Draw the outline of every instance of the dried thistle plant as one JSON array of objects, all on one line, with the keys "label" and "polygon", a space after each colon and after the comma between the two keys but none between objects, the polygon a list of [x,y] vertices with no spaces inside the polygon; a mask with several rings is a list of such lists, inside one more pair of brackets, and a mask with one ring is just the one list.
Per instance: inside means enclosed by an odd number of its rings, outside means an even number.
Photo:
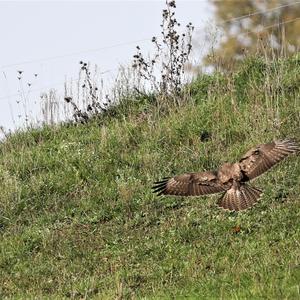
[{"label": "dried thistle plant", "polygon": [[73,110],[73,117],[76,122],[85,123],[94,116],[101,115],[109,110],[112,106],[120,104],[130,98],[134,98],[137,96],[148,97],[144,87],[150,88],[150,92],[158,94],[157,101],[160,104],[166,103],[167,104],[172,103],[179,106],[185,99],[181,97],[181,93],[184,77],[185,67],[192,49],[191,41],[194,28],[190,22],[187,26],[184,33],[179,33],[180,24],[175,17],[176,2],[174,1],[166,0],[166,9],[162,11],[161,38],[153,37],[152,40],[156,50],[152,58],[146,59],[142,53],[141,48],[137,46],[137,52],[134,56],[133,68],[128,71],[121,67],[114,84],[111,88],[109,93],[103,94],[103,86],[99,89],[98,82],[94,79],[88,63],[80,61],[80,72],[77,95],[81,97],[81,103],[85,105],[78,105],[66,87],[65,101],[71,105]]},{"label": "dried thistle plant", "polygon": [[162,15],[161,33],[163,38],[152,37],[152,41],[156,50],[154,56],[147,60],[142,53],[139,46],[136,47],[137,53],[133,56],[134,60],[132,65],[139,77],[150,84],[150,88],[159,94],[161,99],[173,101],[177,106],[182,101],[179,96],[180,96],[183,83],[183,77],[185,70],[185,64],[187,63],[192,47],[192,33],[194,28],[190,22],[186,27],[185,33],[179,33],[180,24],[175,17],[176,4],[175,0],[166,0],[166,9],[163,10]]},{"label": "dried thistle plant", "polygon": [[[64,100],[72,106],[73,110],[73,117],[75,122],[85,123],[93,116],[101,114],[107,110],[107,102],[111,101],[108,95],[103,96],[99,89],[97,81],[92,77],[92,73],[90,70],[90,66],[87,62],[80,61],[80,70],[78,84],[78,97],[81,97],[81,102],[83,103],[83,107],[81,108],[78,106],[72,96],[68,95],[67,88],[65,85],[65,95]],[[93,73],[97,74],[97,70]]]}]

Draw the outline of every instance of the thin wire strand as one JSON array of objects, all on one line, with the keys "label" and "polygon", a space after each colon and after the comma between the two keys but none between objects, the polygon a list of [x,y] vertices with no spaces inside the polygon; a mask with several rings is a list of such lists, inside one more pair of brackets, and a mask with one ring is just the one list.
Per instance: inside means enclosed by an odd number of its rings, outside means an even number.
[{"label": "thin wire strand", "polygon": [[47,61],[54,60],[67,57],[74,56],[81,54],[87,53],[98,52],[104,50],[130,45],[147,41],[151,41],[148,39],[140,39],[142,40],[137,40],[124,43],[120,43],[108,46],[104,46],[104,47],[87,50],[80,51],[72,53],[61,55],[44,58],[31,60],[15,63],[4,65],[0,67],[3,69],[5,69],[17,66],[34,63]]},{"label": "thin wire strand", "polygon": [[300,20],[300,17],[299,17],[285,21],[270,25],[262,28],[261,31],[264,30],[277,26],[278,26],[292,22],[297,21],[295,20]]},{"label": "thin wire strand", "polygon": [[[255,32],[258,34],[262,31],[276,26],[280,26],[281,25],[290,23],[295,21],[300,20],[300,17],[298,17],[293,19],[277,23],[267,26],[261,28],[259,32]],[[64,80],[63,82],[57,83],[57,84],[46,87],[41,88],[32,90],[29,92],[34,92],[41,91],[54,86],[62,85],[66,82]],[[4,99],[12,97],[15,97],[21,95],[18,93],[0,97],[0,99]],[[117,70],[118,68],[113,68],[115,69],[110,69],[100,73],[101,74],[103,74]],[[247,32],[248,34],[254,30],[251,30]]]},{"label": "thin wire strand", "polygon": [[238,21],[242,19],[250,17],[261,14],[277,10],[281,8],[282,8],[295,5],[300,4],[300,1],[298,1],[296,2],[283,5],[277,7],[264,10],[263,11],[259,11],[259,10],[249,14],[244,15],[230,19],[224,21],[219,23],[218,25],[225,24],[223,23],[228,23],[234,21]]},{"label": "thin wire strand", "polygon": [[[300,20],[300,17],[298,17],[296,18],[282,22],[273,24],[268,26],[262,27],[260,30],[260,32],[255,32],[258,34],[262,31],[273,27],[278,26],[296,21],[296,20]],[[54,86],[57,86],[65,84],[66,81],[62,81],[64,82],[57,83],[57,84],[46,87],[31,90],[30,92],[35,92],[44,90],[48,88],[50,88]],[[20,95],[20,93],[14,93],[16,94],[7,95],[9,96],[4,96],[0,97],[0,99],[4,99],[12,97],[15,97]],[[114,71],[120,69],[118,68],[113,68],[115,69],[110,69],[100,73],[101,74],[103,74]],[[252,31],[248,31],[248,35],[250,32]]]},{"label": "thin wire strand", "polygon": [[[61,55],[44,58],[24,61],[22,62],[14,63],[1,66],[2,69],[5,69],[17,66],[28,64],[53,60],[77,55],[87,53],[97,52],[109,49],[130,45],[143,42],[149,41],[152,39],[150,38],[146,38],[148,39],[144,39],[133,41],[125,42],[93,49],[80,51],[72,53]],[[296,2],[278,6],[277,7],[264,10],[255,11],[255,12],[244,15],[230,19],[224,21],[217,24],[218,25],[224,24],[230,22],[238,21],[242,19],[261,14],[277,10],[286,7],[295,5],[300,4],[300,0]],[[202,29],[202,27],[194,27],[197,29]]]}]

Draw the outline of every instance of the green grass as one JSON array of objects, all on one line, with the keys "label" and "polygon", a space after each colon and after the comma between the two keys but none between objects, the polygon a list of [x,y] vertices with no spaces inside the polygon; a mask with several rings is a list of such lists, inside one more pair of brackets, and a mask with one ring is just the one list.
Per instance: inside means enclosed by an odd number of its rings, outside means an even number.
[{"label": "green grass", "polygon": [[[154,105],[146,99],[128,103],[107,116],[84,125],[64,125],[15,133],[0,145],[0,235],[0,297],[18,299],[129,299],[134,298],[155,299],[159,298],[220,299],[296,299],[300,298],[300,184],[300,156],[293,156],[257,180],[254,185],[264,189],[264,195],[256,207],[243,213],[228,213],[217,208],[216,203],[218,196],[195,198],[157,197],[151,193],[152,182],[166,176],[184,172],[213,169],[226,160],[235,161],[252,146],[278,138],[293,137],[300,140],[300,57],[295,58],[267,63],[259,59],[246,61],[242,68],[234,74],[224,76],[219,74],[201,76],[187,88],[191,100],[179,108],[170,107],[168,113],[160,114]],[[199,137],[204,130],[212,135],[208,141],[202,143]],[[240,232],[233,231],[236,226],[240,226]]]}]

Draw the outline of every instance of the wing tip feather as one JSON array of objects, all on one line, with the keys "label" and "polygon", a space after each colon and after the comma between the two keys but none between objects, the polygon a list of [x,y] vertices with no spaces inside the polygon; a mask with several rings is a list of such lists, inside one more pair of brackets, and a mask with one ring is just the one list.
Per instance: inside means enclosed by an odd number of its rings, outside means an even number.
[{"label": "wing tip feather", "polygon": [[169,181],[170,177],[164,177],[162,180],[154,182],[152,187],[151,188],[153,193],[157,194],[157,196],[159,196],[165,193],[168,181]]},{"label": "wing tip feather", "polygon": [[300,148],[299,143],[296,139],[292,138],[288,138],[284,139],[275,141],[276,147],[280,148],[284,147],[283,148],[293,153],[300,151]]}]

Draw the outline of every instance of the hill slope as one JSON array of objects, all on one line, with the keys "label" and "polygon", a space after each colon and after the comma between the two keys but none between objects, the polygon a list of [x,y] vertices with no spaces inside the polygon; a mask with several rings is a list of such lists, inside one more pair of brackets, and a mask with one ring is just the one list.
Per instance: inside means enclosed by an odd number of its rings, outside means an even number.
[{"label": "hill slope", "polygon": [[0,183],[1,187],[0,218],[0,292],[1,298],[96,298],[168,298],[172,297],[209,298],[300,298],[300,221],[300,163],[299,156],[290,158],[256,181],[255,185],[264,189],[264,196],[255,208],[240,214],[223,212],[216,207],[217,196],[194,198],[154,197],[150,188],[153,181],[169,175],[215,168],[225,160],[234,161],[252,146],[278,138],[293,137],[300,140],[300,59],[296,58],[268,63],[258,60],[250,60],[235,74],[224,76],[219,74],[199,77],[190,87],[190,102],[162,116],[147,99],[127,106],[110,117],[84,125],[54,127],[14,134],[0,145]]}]

